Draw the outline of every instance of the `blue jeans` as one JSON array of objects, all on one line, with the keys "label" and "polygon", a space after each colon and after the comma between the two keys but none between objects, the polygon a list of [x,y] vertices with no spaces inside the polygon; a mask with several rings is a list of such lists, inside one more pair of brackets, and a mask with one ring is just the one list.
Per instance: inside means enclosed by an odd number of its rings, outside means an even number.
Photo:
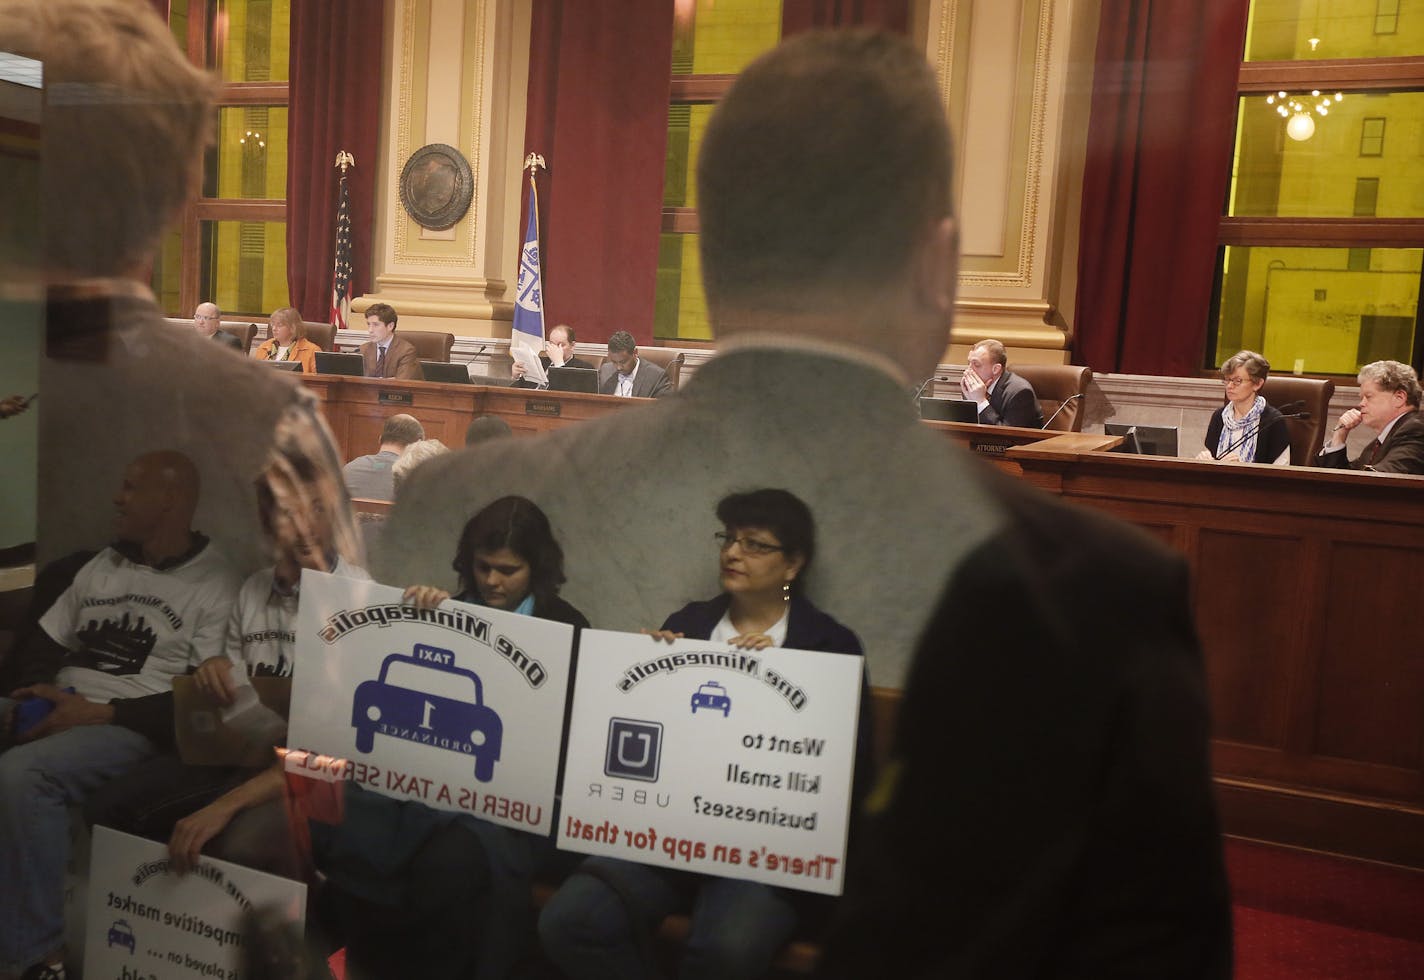
[{"label": "blue jeans", "polygon": [[[78,727],[0,751],[0,971],[20,972],[64,945],[63,893],[69,844],[69,805],[80,803],[97,787],[154,753],[154,747],[146,737],[114,725]],[[15,702],[0,697],[0,718],[8,714]]]},{"label": "blue jeans", "polygon": [[[544,952],[567,976],[579,980],[618,980],[648,976],[640,936],[656,935],[657,926],[668,913],[690,912],[691,927],[678,973],[680,980],[734,980],[759,977],[767,973],[776,955],[792,936],[798,915],[784,892],[760,883],[687,874],[609,858],[589,858],[564,884],[540,914],[539,933]],[[625,900],[633,906],[631,920]],[[589,868],[601,877],[584,872]]]}]

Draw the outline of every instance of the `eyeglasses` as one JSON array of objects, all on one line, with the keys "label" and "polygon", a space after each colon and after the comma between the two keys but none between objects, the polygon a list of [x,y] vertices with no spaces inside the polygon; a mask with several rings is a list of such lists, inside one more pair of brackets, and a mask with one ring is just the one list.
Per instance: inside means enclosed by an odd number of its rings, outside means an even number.
[{"label": "eyeglasses", "polygon": [[1247,378],[1226,378],[1224,380],[1226,388],[1234,388],[1251,383],[1253,379]]},{"label": "eyeglasses", "polygon": [[722,532],[717,532],[714,536],[719,543],[720,549],[724,551],[730,548],[733,544],[739,545],[745,554],[757,556],[763,556],[773,553],[786,551],[783,546],[776,545],[743,536],[735,536]]}]

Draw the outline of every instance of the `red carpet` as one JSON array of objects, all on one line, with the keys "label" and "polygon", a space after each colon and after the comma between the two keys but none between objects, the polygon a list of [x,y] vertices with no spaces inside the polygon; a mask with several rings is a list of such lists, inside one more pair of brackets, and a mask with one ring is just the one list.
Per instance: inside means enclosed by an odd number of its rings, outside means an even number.
[{"label": "red carpet", "polygon": [[1419,980],[1424,977],[1424,872],[1247,841],[1226,840],[1226,861],[1233,891],[1237,980]]}]

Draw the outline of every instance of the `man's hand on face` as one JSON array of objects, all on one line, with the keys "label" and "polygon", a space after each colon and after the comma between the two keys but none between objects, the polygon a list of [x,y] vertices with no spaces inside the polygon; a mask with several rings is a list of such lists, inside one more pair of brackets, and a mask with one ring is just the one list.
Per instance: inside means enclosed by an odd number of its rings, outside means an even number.
[{"label": "man's hand on face", "polygon": [[972,368],[967,368],[961,377],[961,389],[965,398],[982,404],[988,400],[987,386]]}]

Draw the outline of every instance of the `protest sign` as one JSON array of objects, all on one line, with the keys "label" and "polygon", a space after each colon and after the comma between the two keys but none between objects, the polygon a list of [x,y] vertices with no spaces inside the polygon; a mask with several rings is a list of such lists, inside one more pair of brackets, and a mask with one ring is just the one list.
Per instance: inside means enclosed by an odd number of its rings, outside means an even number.
[{"label": "protest sign", "polygon": [[320,777],[350,779],[377,793],[442,809],[473,814],[489,822],[545,834],[551,825],[561,731],[568,684],[573,628],[568,625],[449,600],[433,611],[402,603],[399,589],[304,570],[298,619],[297,642],[286,763],[289,772],[307,768]]},{"label": "protest sign", "polygon": [[705,641],[679,640],[669,645],[640,635],[585,630],[581,637],[558,839],[560,848],[828,894],[841,893],[863,661],[856,656],[776,649],[744,651]]},{"label": "protest sign", "polygon": [[193,870],[181,876],[170,869],[167,846],[96,825],[93,835],[89,883],[84,975],[92,980],[162,980],[198,977],[243,980],[244,914],[252,908],[275,908],[300,930],[304,924],[306,885],[205,856]]}]

